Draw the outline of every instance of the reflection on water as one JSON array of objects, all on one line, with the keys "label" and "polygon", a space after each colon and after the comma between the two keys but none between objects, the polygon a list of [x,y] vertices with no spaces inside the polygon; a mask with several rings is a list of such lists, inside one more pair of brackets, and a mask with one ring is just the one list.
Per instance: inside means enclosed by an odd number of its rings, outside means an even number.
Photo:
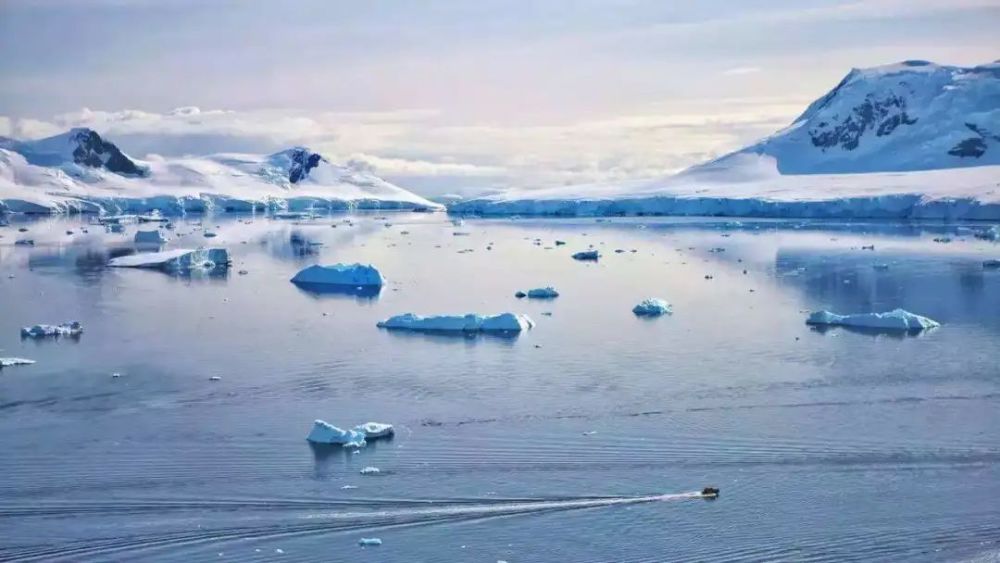
[{"label": "reflection on water", "polygon": [[[384,561],[913,560],[958,559],[994,549],[1000,513],[993,499],[1000,495],[1000,367],[1000,270],[982,268],[984,260],[1000,258],[1000,245],[975,239],[963,225],[703,219],[465,220],[462,237],[442,214],[324,216],[294,223],[257,217],[179,219],[167,248],[227,247],[238,275],[177,277],[149,271],[106,268],[108,259],[133,252],[134,224],[121,233],[81,232],[87,218],[12,218],[0,231],[0,355],[38,360],[0,376],[0,560],[125,559],[192,561],[293,559],[354,561],[375,553]],[[515,338],[380,331],[375,323],[397,314],[505,313],[527,313],[538,325]],[[943,327],[911,336],[810,328],[804,321],[811,310],[857,313],[899,308],[939,320]],[[390,281],[378,294],[318,291],[287,281],[305,265],[338,262],[373,263]],[[398,428],[396,439],[353,450],[309,446],[304,437],[316,418],[340,422],[386,421]],[[81,320],[85,332],[79,340],[21,341],[20,326]],[[620,502],[700,489],[711,484],[723,490],[715,503]],[[644,320],[631,313],[635,304],[651,296],[671,302],[674,315]],[[552,285],[561,297],[543,302],[515,299],[517,289]],[[592,246],[604,255],[598,263],[580,264],[569,255]],[[22,226],[37,243],[34,248],[12,246]],[[361,535],[385,541],[378,550],[359,550]],[[449,505],[440,512],[410,513],[413,504]],[[379,479],[359,474],[365,465],[382,469]]]}]

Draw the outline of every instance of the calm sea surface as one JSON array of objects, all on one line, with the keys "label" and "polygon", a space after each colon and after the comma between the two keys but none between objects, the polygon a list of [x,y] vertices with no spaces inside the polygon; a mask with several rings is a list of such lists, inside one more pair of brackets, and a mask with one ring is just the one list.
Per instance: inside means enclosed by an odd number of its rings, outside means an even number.
[{"label": "calm sea surface", "polygon": [[[179,220],[168,249],[215,244],[231,249],[235,262],[227,275],[176,277],[153,271],[107,269],[108,256],[130,252],[135,226],[113,235],[81,218],[15,219],[0,229],[0,354],[38,361],[0,371],[0,560],[329,561],[745,561],[962,560],[998,557],[1000,532],[1000,270],[983,269],[983,260],[1000,257],[1000,245],[974,239],[962,226],[695,219],[468,220],[457,228],[441,214],[329,216],[301,223],[249,216]],[[526,312],[538,326],[516,338],[399,334],[375,328],[376,321],[404,312],[430,314]],[[826,308],[842,313],[890,310],[898,306],[937,319],[943,327],[917,336],[812,330],[803,323],[809,310]],[[376,298],[308,293],[287,280],[307,264],[372,262],[390,281]],[[304,438],[317,417],[345,427],[372,420],[394,423],[397,437],[356,451],[311,448]],[[21,341],[21,325],[82,321],[86,332],[77,340]],[[675,314],[651,320],[634,317],[630,308],[648,296],[670,301]],[[517,300],[514,291],[551,285],[561,293],[555,300]],[[710,484],[722,488],[717,501],[658,495],[687,493]],[[592,245],[604,254],[598,263],[576,262],[569,255]],[[374,537],[384,545],[362,548],[358,539]],[[35,247],[13,246],[17,238],[34,238]],[[366,465],[380,468],[379,475],[361,475]]]}]

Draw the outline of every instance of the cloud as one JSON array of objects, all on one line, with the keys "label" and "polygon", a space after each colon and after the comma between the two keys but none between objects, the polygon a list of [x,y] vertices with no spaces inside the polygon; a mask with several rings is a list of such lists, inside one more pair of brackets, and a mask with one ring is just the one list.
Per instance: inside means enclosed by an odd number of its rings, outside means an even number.
[{"label": "cloud", "polygon": [[723,75],[732,76],[752,74],[760,72],[761,68],[753,66],[748,66],[744,67],[737,67],[728,69],[722,72]]}]

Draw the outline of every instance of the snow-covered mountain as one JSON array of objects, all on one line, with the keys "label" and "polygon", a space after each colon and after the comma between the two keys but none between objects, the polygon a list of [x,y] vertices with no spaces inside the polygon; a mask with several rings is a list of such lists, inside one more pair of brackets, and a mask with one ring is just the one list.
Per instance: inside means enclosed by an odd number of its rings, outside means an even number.
[{"label": "snow-covered mountain", "polygon": [[850,72],[834,89],[811,104],[790,126],[750,146],[668,177],[535,190],[514,189],[448,205],[451,212],[495,215],[518,214],[565,215],[697,215],[803,217],[927,218],[1000,220],[1000,62],[966,68],[919,61],[906,62]]},{"label": "snow-covered mountain", "polygon": [[855,173],[926,170],[1000,164],[1000,62],[971,67],[944,66],[925,61],[906,61],[901,63],[865,69],[853,69],[831,91],[814,102],[788,127],[761,141],[695,169],[727,167],[736,155],[754,154],[772,156],[781,174]]},{"label": "snow-covered mountain", "polygon": [[116,145],[92,130],[82,128],[37,141],[22,141],[0,138],[0,210],[42,213],[66,211],[148,211],[157,209],[165,213],[199,212],[211,209],[237,211],[268,208],[306,209],[375,208],[438,208],[442,207],[380,178],[362,166],[341,166],[304,147],[295,147],[271,155],[225,154],[141,161],[125,154]]}]

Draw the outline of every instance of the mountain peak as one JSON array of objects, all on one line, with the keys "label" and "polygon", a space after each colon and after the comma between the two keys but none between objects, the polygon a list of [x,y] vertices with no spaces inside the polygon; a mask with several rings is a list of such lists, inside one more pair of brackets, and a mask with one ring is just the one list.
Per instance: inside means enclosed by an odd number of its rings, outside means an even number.
[{"label": "mountain peak", "polygon": [[36,141],[17,142],[12,148],[23,155],[30,163],[45,166],[62,166],[70,164],[107,170],[114,173],[126,176],[145,176],[147,171],[127,156],[114,144],[102,138],[95,130],[84,127],[77,127],[60,134]]},{"label": "mountain peak", "polygon": [[970,67],[948,66],[922,60],[907,60],[898,63],[852,70],[829,92],[814,102],[787,128],[734,154],[750,153],[774,157],[780,172],[790,174],[876,172],[918,170],[1000,164],[1000,112],[995,103],[1000,96],[1000,74],[993,65]]}]

